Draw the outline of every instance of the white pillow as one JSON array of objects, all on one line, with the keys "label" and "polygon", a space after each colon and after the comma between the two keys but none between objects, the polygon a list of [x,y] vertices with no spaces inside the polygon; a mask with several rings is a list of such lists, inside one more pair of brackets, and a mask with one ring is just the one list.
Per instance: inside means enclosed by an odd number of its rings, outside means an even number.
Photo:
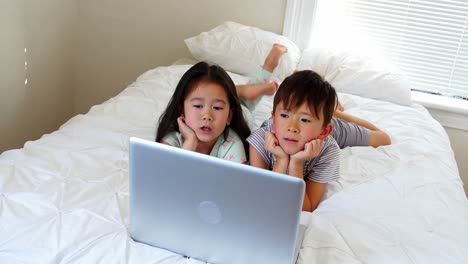
[{"label": "white pillow", "polygon": [[291,74],[295,70],[300,58],[301,52],[295,43],[283,36],[254,27],[242,25],[234,22],[225,22],[214,29],[204,32],[194,37],[186,39],[185,42],[190,52],[196,59],[218,64],[226,70],[239,74],[248,75],[255,73],[263,64],[265,59],[274,43],[280,43],[288,48],[288,52],[283,55],[278,66],[273,73],[273,77],[280,81]]},{"label": "white pillow", "polygon": [[411,95],[410,86],[404,74],[400,73],[398,69],[382,61],[347,51],[333,51],[316,48],[303,51],[301,59],[298,65],[299,70],[309,69],[317,72],[333,85],[337,92],[347,93],[369,98],[395,103],[407,106],[411,105]]}]

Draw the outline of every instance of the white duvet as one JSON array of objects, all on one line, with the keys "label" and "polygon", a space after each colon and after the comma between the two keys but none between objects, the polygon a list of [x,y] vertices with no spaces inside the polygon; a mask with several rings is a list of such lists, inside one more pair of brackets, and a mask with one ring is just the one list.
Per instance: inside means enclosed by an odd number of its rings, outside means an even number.
[{"label": "white duvet", "polygon": [[[129,235],[128,137],[132,136],[154,140],[158,116],[164,109],[179,79],[189,66],[158,67],[145,73],[119,95],[98,106],[94,106],[86,115],[78,115],[67,122],[57,131],[38,140],[26,143],[23,149],[7,151],[0,156],[0,263],[200,263],[168,251],[133,242]],[[340,93],[340,99],[348,112],[371,121],[391,135],[393,145],[375,149],[370,147],[345,148],[341,152],[341,180],[330,185],[323,201],[315,212],[302,214],[302,222],[308,225],[297,263],[468,263],[468,205],[448,138],[443,128],[419,105],[407,107]],[[255,112],[256,127],[270,115],[272,99],[264,98]],[[237,83],[247,81],[244,77],[232,75]]]}]

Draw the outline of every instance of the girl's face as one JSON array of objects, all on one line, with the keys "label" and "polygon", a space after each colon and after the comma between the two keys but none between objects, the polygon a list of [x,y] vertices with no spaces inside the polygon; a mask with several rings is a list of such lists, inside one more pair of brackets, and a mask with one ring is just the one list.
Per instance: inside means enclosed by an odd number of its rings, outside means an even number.
[{"label": "girl's face", "polygon": [[200,142],[213,146],[216,142],[217,138],[222,134],[226,126],[230,124],[232,117],[232,111],[231,111],[227,94],[223,87],[216,83],[205,81],[201,81],[194,88],[185,99],[183,112],[184,114],[185,122],[195,133]]}]

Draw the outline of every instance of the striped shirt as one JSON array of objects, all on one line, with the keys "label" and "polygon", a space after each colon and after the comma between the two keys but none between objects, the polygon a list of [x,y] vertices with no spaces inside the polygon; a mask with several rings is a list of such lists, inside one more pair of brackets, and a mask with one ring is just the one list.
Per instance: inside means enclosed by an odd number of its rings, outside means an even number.
[{"label": "striped shirt", "polygon": [[354,123],[348,122],[338,118],[332,116],[331,123],[333,126],[333,130],[331,135],[336,141],[341,149],[346,147],[359,146],[369,146],[369,142],[371,131],[364,127],[358,125]]},{"label": "striped shirt", "polygon": [[[330,135],[325,139],[323,148],[319,155],[312,159],[308,160],[304,163],[303,174],[305,179],[320,183],[326,183],[340,179],[339,178],[339,147],[334,138]],[[264,148],[265,140],[265,136],[266,132],[273,132],[272,119],[270,118],[263,123],[260,128],[254,131],[247,139],[248,143],[257,150],[264,160],[268,165],[271,171],[276,162],[276,158]]]}]

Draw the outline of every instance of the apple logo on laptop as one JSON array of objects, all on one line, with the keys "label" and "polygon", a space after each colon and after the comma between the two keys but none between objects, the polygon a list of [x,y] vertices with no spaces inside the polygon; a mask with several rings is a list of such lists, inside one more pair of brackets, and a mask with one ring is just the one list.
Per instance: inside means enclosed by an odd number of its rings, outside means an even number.
[{"label": "apple logo on laptop", "polygon": [[217,204],[211,201],[202,201],[198,206],[198,213],[200,218],[205,222],[211,224],[217,224],[221,222],[222,218],[221,212]]}]

